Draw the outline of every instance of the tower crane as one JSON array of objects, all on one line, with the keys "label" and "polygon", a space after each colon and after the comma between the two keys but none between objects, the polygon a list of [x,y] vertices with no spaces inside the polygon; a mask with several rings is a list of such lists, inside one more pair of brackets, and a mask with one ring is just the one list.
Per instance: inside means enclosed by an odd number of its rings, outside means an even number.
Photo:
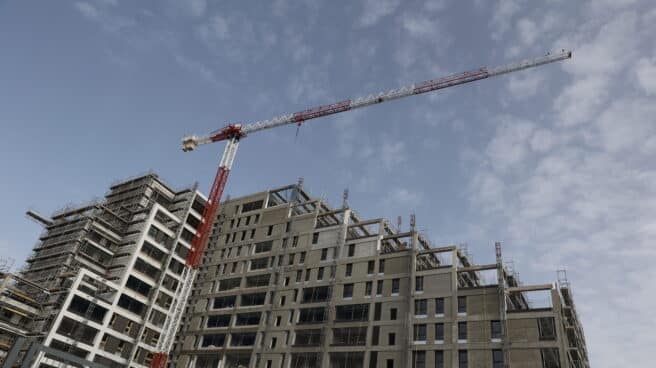
[{"label": "tower crane", "polygon": [[524,60],[490,68],[484,67],[418,83],[363,97],[345,100],[331,104],[316,107],[290,114],[248,124],[236,123],[229,124],[205,136],[185,136],[182,141],[182,150],[186,152],[194,150],[198,146],[221,141],[227,141],[202,215],[201,222],[193,239],[184,270],[181,276],[182,280],[175,297],[172,313],[167,316],[161,336],[156,347],[157,352],[151,358],[150,368],[164,368],[168,360],[168,353],[172,347],[179,324],[206,247],[213,223],[219,209],[221,197],[231,170],[240,140],[254,133],[282,126],[294,124],[299,126],[309,120],[415,95],[422,94],[539,66],[571,58],[571,51],[563,50],[536,58]]}]

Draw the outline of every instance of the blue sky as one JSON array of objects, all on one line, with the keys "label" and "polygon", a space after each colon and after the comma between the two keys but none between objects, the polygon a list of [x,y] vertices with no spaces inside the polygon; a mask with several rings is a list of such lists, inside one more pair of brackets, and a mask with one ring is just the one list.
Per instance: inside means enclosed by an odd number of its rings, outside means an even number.
[{"label": "blue sky", "polygon": [[116,0],[56,1],[0,1],[0,155],[0,203],[0,255],[23,262],[41,229],[22,215],[30,207],[47,214],[62,206],[102,196],[111,182],[151,169],[179,188],[198,181],[206,192],[223,148],[219,143],[185,154],[178,149],[183,134],[204,134],[228,123],[253,121],[486,65],[495,65],[564,48],[575,51],[570,61],[424,96],[414,97],[307,123],[297,134],[294,126],[253,135],[242,142],[226,192],[235,196],[290,183],[302,175],[310,192],[339,204],[342,190],[349,187],[352,205],[364,217],[407,218],[414,211],[419,228],[437,245],[466,243],[476,262],[492,262],[494,241],[503,241],[505,258],[513,260],[525,283],[555,281],[555,269],[567,268],[587,335],[593,367],[618,367],[630,356],[634,366],[649,366],[651,347],[656,346],[655,294],[656,228],[656,121],[656,5],[648,0],[550,1],[507,0],[499,1],[315,1],[229,2],[194,0],[132,2]]}]

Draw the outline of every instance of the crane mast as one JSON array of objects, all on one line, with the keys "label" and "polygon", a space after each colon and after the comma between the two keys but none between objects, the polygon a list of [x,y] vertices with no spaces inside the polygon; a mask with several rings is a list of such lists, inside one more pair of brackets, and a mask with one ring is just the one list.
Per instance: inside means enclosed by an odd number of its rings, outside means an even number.
[{"label": "crane mast", "polygon": [[248,124],[234,123],[226,126],[205,136],[185,136],[182,142],[182,150],[186,152],[194,150],[197,146],[220,141],[227,141],[208,199],[202,214],[201,222],[192,241],[191,250],[186,259],[186,265],[174,302],[172,313],[167,316],[161,336],[156,347],[157,351],[153,356],[149,368],[165,368],[168,360],[168,353],[171,348],[199,266],[215,219],[219,209],[221,197],[234,161],[240,139],[252,133],[292,124],[300,125],[306,121],[359,108],[468,83],[568,59],[572,56],[571,51],[561,50],[560,52],[552,53],[539,57],[520,61],[491,68],[484,67],[418,83],[354,99],[349,99],[330,104],[316,107],[290,114]]}]

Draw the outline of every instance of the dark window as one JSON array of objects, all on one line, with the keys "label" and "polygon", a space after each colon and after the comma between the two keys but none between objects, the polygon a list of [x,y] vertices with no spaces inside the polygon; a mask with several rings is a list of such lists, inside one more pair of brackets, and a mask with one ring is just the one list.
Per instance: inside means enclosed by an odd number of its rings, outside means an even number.
[{"label": "dark window", "polygon": [[391,308],[390,311],[390,320],[396,320],[397,318],[397,309],[395,308]]},{"label": "dark window", "polygon": [[378,280],[377,283],[377,290],[376,294],[378,295],[382,295],[383,291],[383,285],[384,281],[382,280]]},{"label": "dark window", "polygon": [[347,264],[346,267],[345,273],[345,277],[351,277],[352,275],[353,264]]},{"label": "dark window", "polygon": [[290,255],[289,253],[288,261],[288,265],[290,265],[290,266],[294,264],[295,256],[294,252],[293,254],[292,252]]},{"label": "dark window", "polygon": [[250,346],[254,345],[256,334],[254,333],[233,333],[231,337],[231,340],[230,345],[233,346]]},{"label": "dark window", "polygon": [[491,338],[496,339],[502,338],[501,322],[497,320],[493,320],[492,322],[491,320]]},{"label": "dark window", "polygon": [[151,237],[159,243],[160,243],[166,246],[164,247],[168,249],[173,245],[173,239],[166,234],[166,233],[155,226],[151,225],[148,232],[149,236]]},{"label": "dark window", "polygon": [[243,213],[259,209],[261,209],[263,205],[263,200],[257,200],[259,201],[248,202],[243,204],[241,212]]},{"label": "dark window", "polygon": [[294,236],[293,239],[292,243],[292,247],[296,247],[298,244],[298,238],[299,238],[298,236]]},{"label": "dark window", "polygon": [[417,324],[419,325],[414,325],[414,341],[426,341],[426,325],[424,324]]},{"label": "dark window", "polygon": [[311,324],[320,323],[324,322],[325,318],[325,308],[321,307],[317,308],[300,309],[299,319],[298,324]]},{"label": "dark window", "polygon": [[413,367],[416,368],[425,368],[426,364],[426,352],[424,351],[414,351],[413,354]]},{"label": "dark window", "polygon": [[207,327],[210,328],[224,327],[228,327],[230,323],[231,315],[212,315],[214,316],[209,316],[207,320]]},{"label": "dark window", "polygon": [[305,274],[305,280],[307,283],[310,279],[311,273],[311,269],[306,269]]},{"label": "dark window", "polygon": [[444,298],[436,298],[435,301],[435,313],[438,314],[444,314],[445,309],[444,308],[445,304],[444,303]]},{"label": "dark window", "polygon": [[240,305],[243,306],[265,305],[266,293],[254,293],[252,294],[245,294],[241,295],[241,300]]},{"label": "dark window", "polygon": [[296,274],[296,282],[301,282],[302,278],[302,274],[303,272],[302,270],[298,270]]},{"label": "dark window", "polygon": [[285,232],[289,232],[291,229],[291,222],[287,222],[286,224],[286,228]]},{"label": "dark window", "polygon": [[458,353],[458,367],[461,368],[468,368],[468,355],[467,350],[459,350]]},{"label": "dark window", "polygon": [[424,277],[422,276],[416,276],[415,281],[415,290],[418,291],[423,291],[424,289],[423,280],[424,282]]},{"label": "dark window", "polygon": [[504,368],[504,356],[502,350],[493,350],[492,353],[492,362],[493,368]]},{"label": "dark window", "polygon": [[542,368],[560,368],[560,364],[559,353],[557,348],[541,348]]},{"label": "dark window", "polygon": [[122,294],[119,299],[118,304],[121,307],[135,314],[140,315],[142,314],[146,306],[142,303],[124,294]]},{"label": "dark window", "polygon": [[302,291],[302,296],[301,303],[311,303],[324,302],[328,300],[330,296],[330,287],[326,286],[321,287],[305,288]]},{"label": "dark window", "polygon": [[328,249],[326,248],[325,248],[321,250],[321,260],[326,260],[327,258]]},{"label": "dark window", "polygon": [[272,234],[273,229],[273,225],[270,225],[268,228],[267,232],[267,236],[271,236]]},{"label": "dark window", "polygon": [[368,271],[367,271],[369,275],[373,274],[374,273],[375,263],[374,261],[368,261]]},{"label": "dark window", "polygon": [[218,297],[214,298],[213,305],[213,309],[231,308],[235,306],[236,296],[226,296],[222,297]]},{"label": "dark window", "polygon": [[383,259],[384,260],[379,260],[378,274],[379,273],[384,273],[385,271],[385,260]]},{"label": "dark window", "polygon": [[241,283],[241,278],[233,278],[229,279],[225,279],[220,281],[219,284],[219,291],[225,291],[235,289],[240,287]]},{"label": "dark window", "polygon": [[255,312],[251,313],[245,313],[237,314],[236,316],[235,325],[238,326],[255,325],[259,325],[261,314],[260,312]]},{"label": "dark window", "polygon": [[355,252],[355,244],[352,244],[348,245],[348,257],[353,257]]},{"label": "dark window", "polygon": [[351,305],[344,305],[336,307],[336,315],[335,320],[336,322],[357,321],[367,321],[369,314],[369,304],[355,304]]},{"label": "dark window", "polygon": [[372,283],[371,281],[367,281],[365,285],[365,296],[371,296],[372,290]]},{"label": "dark window", "polygon": [[251,276],[246,278],[246,283],[245,287],[249,288],[250,287],[263,287],[268,285],[269,283],[270,278],[270,274],[263,274],[265,275]]},{"label": "dark window", "polygon": [[302,264],[305,262],[306,254],[306,252],[301,252],[300,255],[299,263]]},{"label": "dark window", "polygon": [[352,298],[353,294],[353,284],[344,284],[343,287],[343,298]]},{"label": "dark window", "polygon": [[323,280],[324,273],[324,269],[325,268],[322,267],[318,268],[317,276],[317,280]]},{"label": "dark window", "polygon": [[467,323],[465,322],[458,322],[458,339],[461,340],[466,340],[467,338]]},{"label": "dark window", "polygon": [[554,319],[553,317],[544,317],[538,318],[539,338],[541,340],[556,340],[556,333]]},{"label": "dark window", "polygon": [[250,270],[258,270],[265,269],[267,268],[269,263],[269,259],[265,257],[265,258],[254,259],[250,261]]},{"label": "dark window", "polygon": [[382,304],[379,302],[377,303],[375,303],[374,320],[377,321],[381,319]]},{"label": "dark window", "polygon": [[388,336],[388,345],[392,346],[395,345],[395,333],[389,333]]},{"label": "dark window", "polygon": [[79,296],[75,295],[72,300],[69,306],[68,310],[76,314],[90,319],[101,324],[107,312],[107,309],[91,302]]},{"label": "dark window", "polygon": [[319,239],[319,233],[317,232],[315,233],[313,233],[312,244],[317,244]]},{"label": "dark window", "polygon": [[165,256],[165,253],[152,244],[145,241],[144,242],[141,248],[141,252],[149,257],[159,261],[163,260]]},{"label": "dark window", "polygon": [[372,332],[372,344],[373,346],[377,346],[379,343],[380,326],[374,326]]},{"label": "dark window", "polygon": [[467,309],[467,301],[466,296],[459,296],[457,300],[458,306],[458,313],[466,313]]},{"label": "dark window", "polygon": [[435,351],[435,368],[444,368],[444,353],[442,350],[439,350]]},{"label": "dark window", "polygon": [[425,299],[421,299],[419,300],[415,300],[415,315],[427,315],[427,300]]},{"label": "dark window", "polygon": [[369,368],[377,368],[377,352],[375,351],[371,351],[370,354]]},{"label": "dark window", "polygon": [[394,360],[392,359],[387,359],[386,364],[386,368],[394,368]]},{"label": "dark window", "polygon": [[436,323],[435,326],[435,340],[438,341],[444,341],[444,323]]},{"label": "dark window", "polygon": [[400,290],[400,279],[393,279],[392,282],[392,294],[398,294]]},{"label": "dark window", "polygon": [[322,333],[320,329],[315,329],[313,330],[296,330],[295,337],[294,346],[320,346]]}]

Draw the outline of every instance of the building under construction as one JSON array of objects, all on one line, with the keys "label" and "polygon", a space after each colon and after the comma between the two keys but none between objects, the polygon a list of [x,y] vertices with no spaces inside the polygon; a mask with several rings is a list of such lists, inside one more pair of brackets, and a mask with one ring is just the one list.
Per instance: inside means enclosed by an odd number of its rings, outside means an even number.
[{"label": "building under construction", "polygon": [[[434,247],[411,225],[405,231],[383,219],[361,219],[345,200],[340,208],[331,208],[325,201],[311,198],[299,183],[223,202],[217,217],[168,361],[170,367],[222,368],[251,367],[276,368],[327,367],[351,368],[434,367],[589,367],[584,337],[565,276],[557,284],[522,285],[516,273],[504,264],[498,243],[495,263],[476,265],[461,246]],[[194,187],[175,191],[151,173],[113,185],[102,201],[67,208],[47,217],[30,214],[46,227],[23,269],[16,276],[3,271],[0,283],[0,356],[6,367],[147,367],[153,357],[176,298],[183,294],[180,276],[206,200]]]},{"label": "building under construction", "polygon": [[0,349],[6,366],[57,367],[67,366],[88,367],[147,367],[179,287],[180,276],[206,200],[194,187],[181,190],[173,190],[152,173],[114,184],[103,199],[83,206],[70,206],[46,218],[33,212],[27,213],[46,227],[19,275],[3,274],[0,283],[0,305],[2,309]]},{"label": "building under construction", "polygon": [[406,230],[395,228],[382,218],[362,219],[345,203],[339,208],[331,208],[324,201],[312,198],[298,185],[291,185],[227,201],[222,204],[172,354],[172,366],[205,368],[224,367],[291,368],[314,367],[356,368],[433,367],[545,367],[589,367],[583,332],[575,310],[569,286],[564,276],[558,282],[541,285],[522,285],[515,272],[503,264],[500,245],[496,244],[496,263],[476,265],[460,246],[432,246],[412,225]]}]

